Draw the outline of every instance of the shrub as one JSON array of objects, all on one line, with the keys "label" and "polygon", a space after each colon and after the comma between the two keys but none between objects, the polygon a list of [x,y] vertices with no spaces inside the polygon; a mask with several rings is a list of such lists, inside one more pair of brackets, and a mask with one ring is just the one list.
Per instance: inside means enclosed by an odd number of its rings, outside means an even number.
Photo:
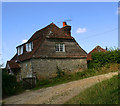
[{"label": "shrub", "polygon": [[4,97],[8,96],[21,92],[23,90],[22,87],[22,82],[18,82],[17,83],[16,78],[14,75],[10,75],[5,71],[7,70],[3,70],[2,73],[2,96]]},{"label": "shrub", "polygon": [[57,72],[56,73],[58,78],[62,77],[62,76],[66,73],[57,66]]},{"label": "shrub", "polygon": [[95,52],[90,55],[92,55],[92,59],[94,60],[89,61],[88,64],[88,68],[92,68],[99,69],[99,68],[104,66],[109,63],[120,63],[120,50],[116,49],[117,50],[110,50],[106,52]]}]

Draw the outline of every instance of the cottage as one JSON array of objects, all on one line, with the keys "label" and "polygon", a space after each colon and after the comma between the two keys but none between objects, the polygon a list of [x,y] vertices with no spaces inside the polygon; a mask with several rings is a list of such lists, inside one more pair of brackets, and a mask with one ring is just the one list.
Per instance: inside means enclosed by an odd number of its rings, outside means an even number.
[{"label": "cottage", "polygon": [[99,46],[96,46],[93,50],[88,53],[87,57],[87,61],[93,60],[92,59],[92,58],[91,54],[95,52],[104,52],[108,51],[104,49]]},{"label": "cottage", "polygon": [[86,59],[87,57],[87,53],[82,49],[71,35],[71,26],[67,25],[67,23],[65,22],[63,22],[63,27],[61,28],[57,27],[54,23],[52,23],[44,28],[35,32],[32,36],[27,42],[16,47],[17,48],[17,52],[13,58],[9,61],[8,61],[6,65],[6,69],[10,72],[15,72],[18,77],[16,78],[22,79],[27,78],[36,77],[39,79],[44,78],[48,78],[55,77],[58,70],[59,69],[67,72],[71,72],[82,71],[82,69],[86,69],[87,67],[87,63]]}]

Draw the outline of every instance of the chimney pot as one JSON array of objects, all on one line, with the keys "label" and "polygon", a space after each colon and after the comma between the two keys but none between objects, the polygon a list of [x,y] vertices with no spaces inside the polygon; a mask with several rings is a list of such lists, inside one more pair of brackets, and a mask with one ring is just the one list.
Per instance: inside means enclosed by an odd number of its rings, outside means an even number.
[{"label": "chimney pot", "polygon": [[67,23],[65,22],[63,22],[63,27],[67,25]]}]

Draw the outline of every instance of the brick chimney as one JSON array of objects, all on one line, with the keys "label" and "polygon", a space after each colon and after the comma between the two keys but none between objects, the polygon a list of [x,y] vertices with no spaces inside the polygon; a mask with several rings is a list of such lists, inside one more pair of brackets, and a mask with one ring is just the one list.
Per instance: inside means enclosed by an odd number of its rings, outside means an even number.
[{"label": "brick chimney", "polygon": [[63,28],[62,28],[64,32],[67,32],[65,33],[71,36],[71,26],[67,25],[67,23],[65,22],[63,22]]}]

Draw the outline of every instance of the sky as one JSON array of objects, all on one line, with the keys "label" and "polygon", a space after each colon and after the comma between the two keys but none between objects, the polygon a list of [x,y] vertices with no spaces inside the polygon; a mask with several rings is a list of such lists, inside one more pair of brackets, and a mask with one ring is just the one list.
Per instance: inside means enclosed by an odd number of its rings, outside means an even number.
[{"label": "sky", "polygon": [[72,26],[71,33],[72,35],[81,47],[88,53],[94,48],[98,45],[99,45],[104,48],[108,47],[109,48],[117,48],[118,46],[118,18],[119,12],[117,12],[118,7],[118,3],[116,2],[58,2],[27,2],[3,2],[2,5],[2,60],[4,64],[4,66],[6,65],[6,61],[11,59],[16,53],[17,52],[16,47],[29,39],[36,31],[41,29],[53,22],[55,24],[59,27],[61,28],[62,26],[62,21],[68,20],[72,20],[70,21],[66,21],[68,25]]}]

